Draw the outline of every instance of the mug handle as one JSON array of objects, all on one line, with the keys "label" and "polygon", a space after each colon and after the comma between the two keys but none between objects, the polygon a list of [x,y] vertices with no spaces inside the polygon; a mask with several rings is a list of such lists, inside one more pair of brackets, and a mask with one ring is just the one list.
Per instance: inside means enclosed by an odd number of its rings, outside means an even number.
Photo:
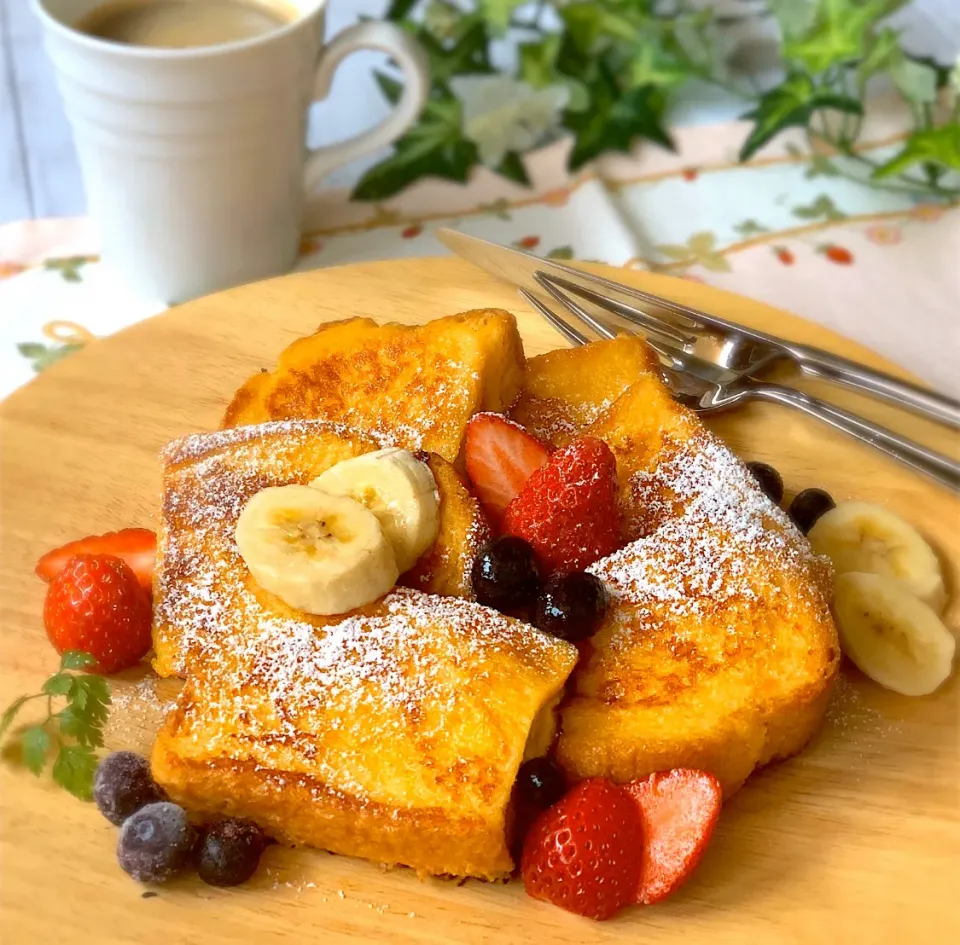
[{"label": "mug handle", "polygon": [[348,28],[337,35],[322,51],[315,78],[314,100],[324,99],[328,94],[334,73],[344,58],[359,49],[375,49],[386,53],[400,65],[406,81],[401,97],[392,113],[371,129],[339,143],[312,151],[308,156],[305,168],[305,182],[308,198],[314,193],[322,179],[335,168],[388,145],[403,135],[417,120],[427,101],[430,88],[429,64],[426,55],[415,40],[394,24],[380,21],[367,21]]}]

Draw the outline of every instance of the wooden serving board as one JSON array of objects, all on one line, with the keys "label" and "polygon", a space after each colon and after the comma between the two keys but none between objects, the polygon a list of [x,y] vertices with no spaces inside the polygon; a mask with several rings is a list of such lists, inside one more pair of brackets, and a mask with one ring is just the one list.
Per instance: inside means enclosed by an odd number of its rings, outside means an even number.
[{"label": "wooden serving board", "polygon": [[[269,849],[253,882],[233,890],[216,890],[188,877],[148,895],[114,863],[117,832],[94,809],[12,763],[1,764],[0,937],[6,945],[110,945],[230,945],[315,942],[490,943],[542,941],[557,945],[600,942],[852,943],[957,941],[960,930],[956,881],[960,853],[957,679],[930,698],[910,699],[885,691],[847,666],[822,732],[801,756],[758,773],[726,806],[716,837],[698,873],[681,893],[660,906],[630,909],[605,925],[588,922],[527,898],[521,886],[418,879],[408,870],[383,871],[371,863],[309,850]],[[31,573],[39,554],[75,536],[155,522],[159,487],[158,449],[170,438],[216,427],[227,400],[250,373],[273,364],[282,347],[327,320],[359,315],[414,323],[476,307],[502,306],[517,314],[529,355],[557,347],[563,341],[519,300],[515,290],[458,261],[446,259],[374,263],[311,272],[244,287],[178,307],[109,338],[60,363],[0,405],[2,528],[0,583],[0,705],[36,688],[57,663],[40,621],[44,586]],[[782,472],[789,494],[818,485],[840,498],[859,497],[883,503],[919,526],[942,556],[953,597],[946,621],[960,626],[960,501],[852,441],[783,408],[759,405],[719,418],[711,425],[744,457],[771,462]],[[686,281],[618,270],[608,274],[727,317],[895,371],[875,355],[842,338],[767,306]],[[118,676],[108,747],[147,749],[169,687],[142,670]],[[960,453],[957,437],[915,418],[832,389],[828,396],[944,450]]]}]

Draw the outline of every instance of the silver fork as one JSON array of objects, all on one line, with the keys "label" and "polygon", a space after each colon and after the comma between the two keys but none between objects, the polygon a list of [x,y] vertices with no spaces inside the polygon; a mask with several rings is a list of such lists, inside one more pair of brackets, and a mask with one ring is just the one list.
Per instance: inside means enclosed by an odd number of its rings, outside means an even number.
[{"label": "silver fork", "polygon": [[[767,401],[794,408],[851,436],[918,472],[925,474],[955,492],[960,493],[960,463],[861,417],[790,387],[755,380],[646,335],[646,343],[657,353],[662,380],[676,400],[699,414],[711,414],[751,401]],[[602,338],[614,339],[618,335],[561,290],[554,279],[537,276],[537,280],[544,290],[576,318]],[[574,345],[586,344],[589,338],[554,312],[541,299],[521,288],[521,296]],[[657,332],[662,335],[662,325]]]},{"label": "silver fork", "polygon": [[619,323],[625,323],[662,336],[667,332],[675,336],[669,343],[720,367],[755,376],[777,363],[791,363],[805,374],[848,386],[863,393],[871,394],[930,417],[960,430],[960,402],[954,399],[817,348],[778,338],[590,273],[582,273],[550,262],[551,269],[577,272],[578,278],[620,295],[645,303],[643,309],[592,289],[580,282],[547,272],[536,273],[533,278],[548,291],[550,283],[597,306]]}]

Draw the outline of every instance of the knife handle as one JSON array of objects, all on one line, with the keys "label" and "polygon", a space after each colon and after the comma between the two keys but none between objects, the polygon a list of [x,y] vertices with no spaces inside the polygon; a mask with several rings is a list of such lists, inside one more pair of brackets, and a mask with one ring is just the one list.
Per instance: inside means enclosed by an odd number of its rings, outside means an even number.
[{"label": "knife handle", "polygon": [[855,390],[880,397],[898,406],[906,408],[956,429],[960,429],[960,402],[951,398],[928,389],[816,348],[791,344],[787,346],[803,373],[849,387]]},{"label": "knife handle", "polygon": [[960,463],[887,429],[829,403],[814,398],[796,389],[760,382],[749,382],[745,389],[748,397],[792,407],[853,437],[907,466],[934,479],[955,493],[960,493]]}]

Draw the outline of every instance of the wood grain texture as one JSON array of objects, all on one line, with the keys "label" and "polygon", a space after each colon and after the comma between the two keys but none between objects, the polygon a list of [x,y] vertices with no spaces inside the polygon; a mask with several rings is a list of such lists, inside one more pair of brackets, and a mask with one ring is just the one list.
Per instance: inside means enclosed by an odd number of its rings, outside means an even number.
[{"label": "wood grain texture", "polygon": [[[758,773],[726,807],[718,834],[698,874],[680,894],[661,906],[631,910],[605,925],[593,924],[526,898],[520,885],[418,881],[410,871],[383,872],[369,863],[314,851],[271,848],[254,882],[235,890],[215,890],[187,877],[146,900],[113,861],[116,832],[93,808],[8,763],[0,771],[3,804],[0,861],[0,924],[5,945],[67,941],[74,945],[240,945],[244,943],[384,941],[408,943],[603,942],[816,943],[948,942],[960,933],[955,877],[960,847],[958,816],[958,693],[956,678],[933,697],[909,700],[883,690],[847,668],[823,731],[800,757]],[[407,260],[328,269],[256,284],[184,305],[113,336],[62,362],[0,405],[3,538],[0,553],[0,704],[37,687],[56,662],[39,619],[44,586],[30,574],[34,561],[45,549],[82,534],[155,521],[159,483],[158,448],[174,436],[215,427],[227,400],[250,372],[272,365],[281,348],[326,320],[354,315],[414,322],[477,307],[502,306],[517,313],[529,355],[560,346],[562,340],[521,303],[513,290],[456,260]],[[744,456],[775,463],[791,491],[818,484],[836,495],[878,500],[916,523],[942,554],[952,592],[960,585],[960,501],[865,449],[782,409],[761,405],[719,418],[714,427]],[[815,325],[696,283],[616,270],[640,287],[889,369],[878,357]],[[118,677],[109,747],[147,748],[157,717],[156,706],[142,696],[144,672]],[[958,437],[861,399],[834,398],[955,454]],[[960,625],[960,603],[955,592],[947,622]]]}]

